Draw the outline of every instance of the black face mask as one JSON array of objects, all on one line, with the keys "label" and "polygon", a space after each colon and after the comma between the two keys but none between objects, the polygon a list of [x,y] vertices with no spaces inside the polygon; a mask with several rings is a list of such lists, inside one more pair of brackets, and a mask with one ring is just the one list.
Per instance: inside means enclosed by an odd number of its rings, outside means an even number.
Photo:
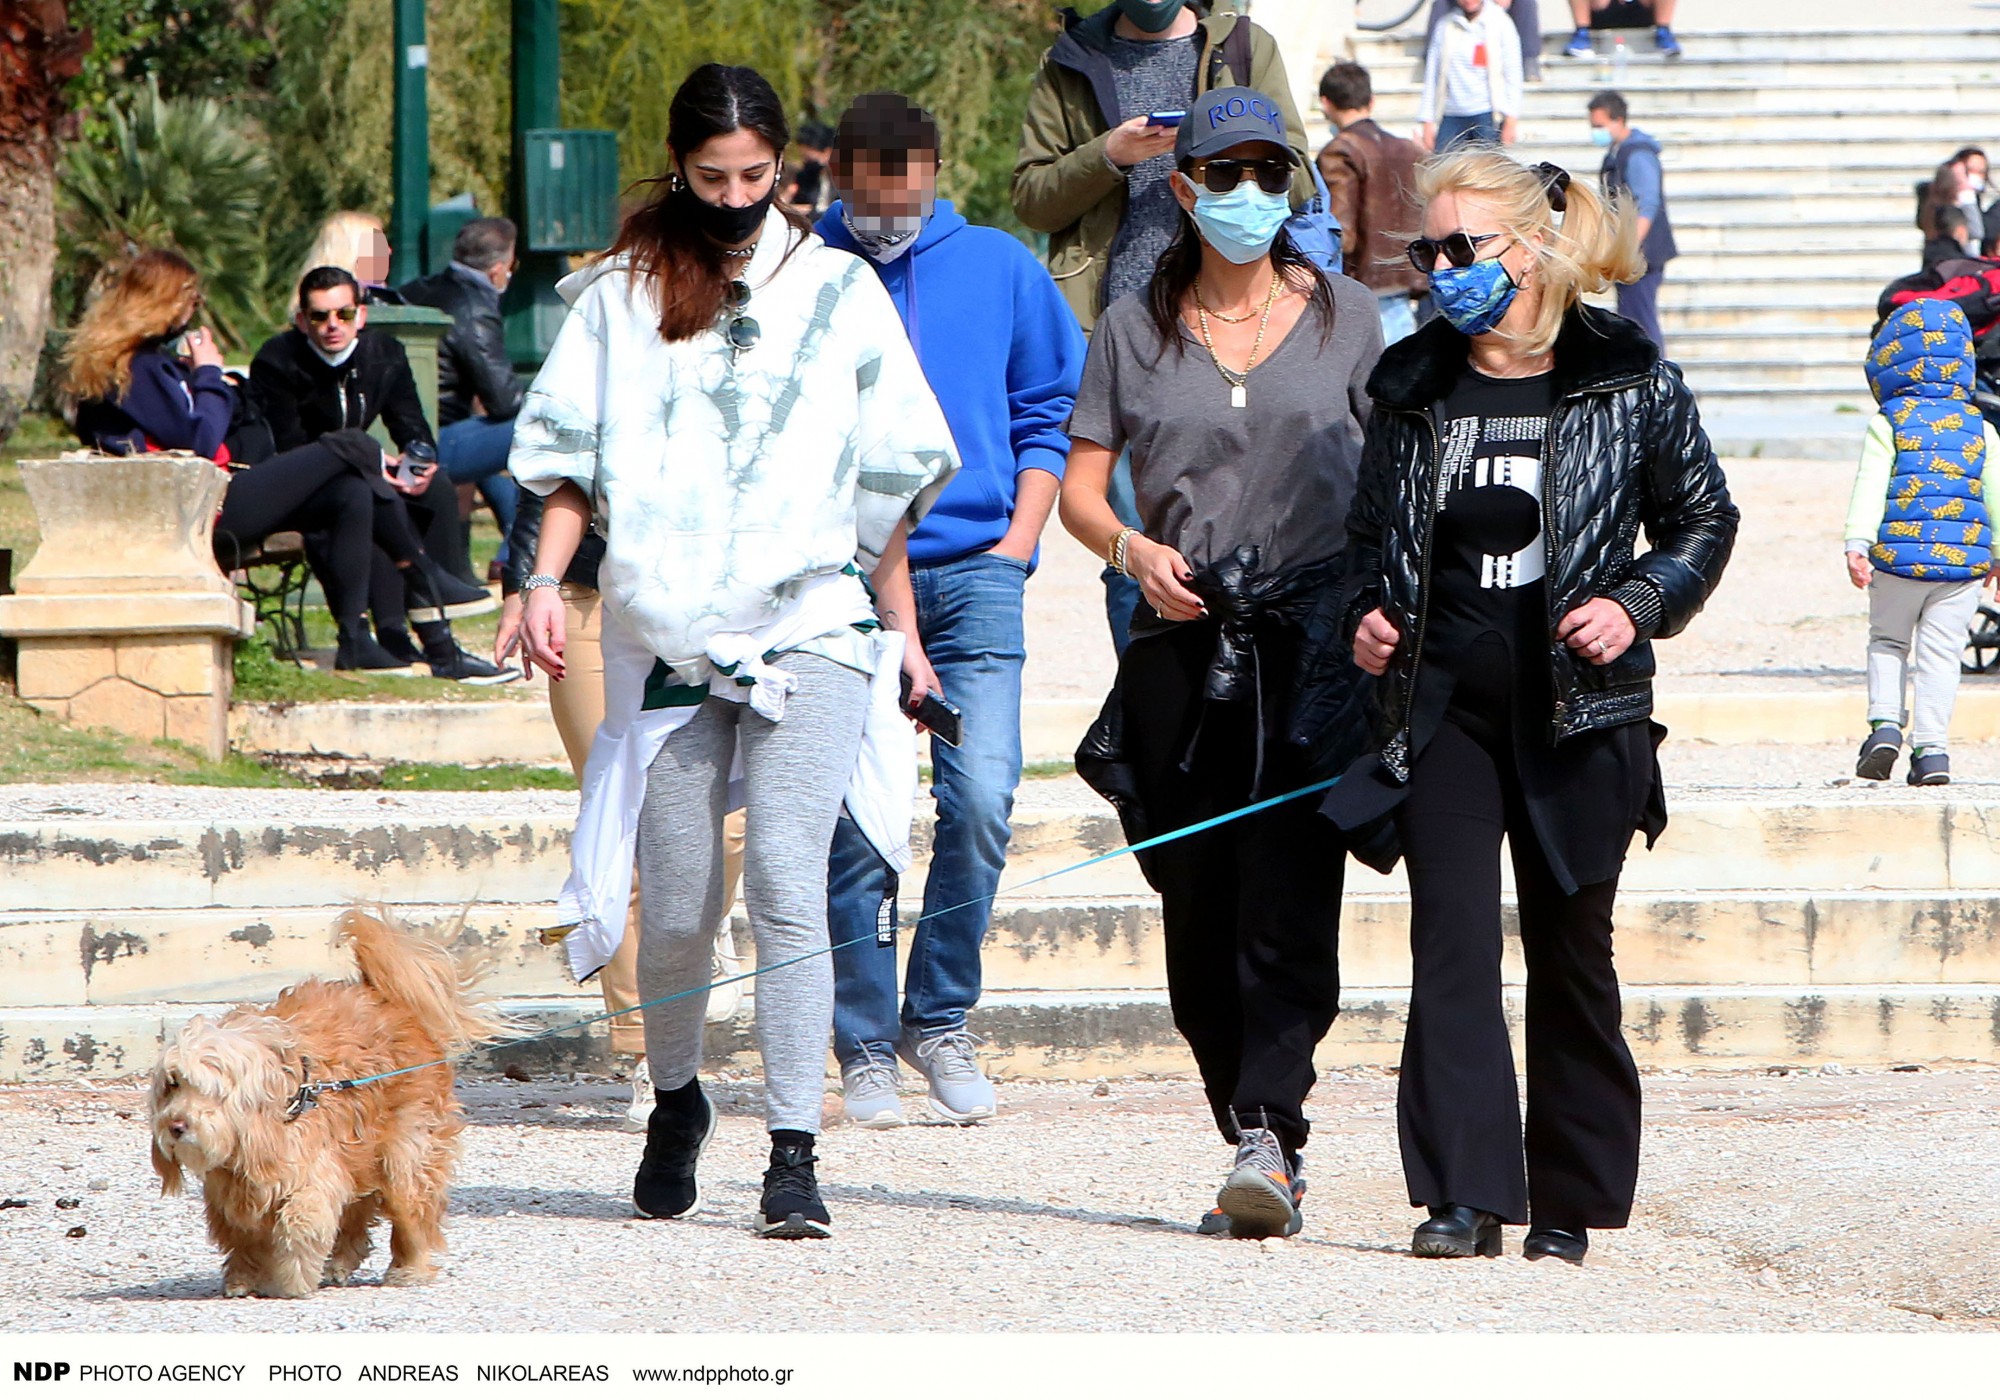
[{"label": "black face mask", "polygon": [[718,243],[730,246],[739,245],[749,239],[761,228],[777,194],[777,183],[774,179],[771,189],[761,198],[749,206],[733,207],[710,203],[700,197],[684,182],[675,193],[685,213],[703,233]]}]

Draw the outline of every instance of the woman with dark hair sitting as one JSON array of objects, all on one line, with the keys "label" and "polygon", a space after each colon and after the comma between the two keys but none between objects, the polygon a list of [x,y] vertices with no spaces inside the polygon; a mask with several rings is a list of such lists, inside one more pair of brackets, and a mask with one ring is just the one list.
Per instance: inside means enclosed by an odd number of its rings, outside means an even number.
[{"label": "woman with dark hair sitting", "polygon": [[[823,1238],[831,1232],[815,1169],[833,1003],[827,912],[828,853],[843,800],[853,814],[894,865],[906,865],[915,736],[896,703],[902,623],[913,615],[905,540],[957,466],[951,435],[881,280],[860,259],[828,248],[793,210],[774,206],[788,134],[779,97],[754,70],[707,64],[686,78],[669,106],[669,165],[603,258],[560,284],[571,309],[518,417],[509,466],[522,486],[547,498],[533,573],[523,581],[522,640],[533,663],[562,681],[567,624],[559,584],[594,517],[605,541],[600,569],[605,715],[586,765],[570,883],[561,902],[572,970],[595,976],[622,939],[635,849],[642,906],[638,974],[654,1103],[632,1199],[642,1218],[680,1218],[698,1209],[697,1161],[717,1116],[698,1079],[714,932],[723,914],[723,828],[733,767],[739,769],[748,822],[743,884],[760,966],[755,1005],[771,1151],[754,1229],[768,1238]],[[872,572],[880,617],[863,580]]]},{"label": "woman with dark hair sitting", "polygon": [[[1278,102],[1247,87],[1208,92],[1179,128],[1172,188],[1183,213],[1176,238],[1143,295],[1118,300],[1096,324],[1072,422],[1060,517],[1071,533],[1143,590],[1113,696],[1078,759],[1080,772],[1119,806],[1129,838],[1142,838],[1298,788],[1305,780],[1304,756],[1285,740],[1303,613],[1332,584],[1370,406],[1362,386],[1383,345],[1375,298],[1356,282],[1323,276],[1281,233],[1296,156],[1288,148]],[[1218,1129],[1237,1149],[1235,1163],[1200,1231],[1256,1238],[1297,1232],[1313,1051],[1338,1011],[1337,934],[1344,854],[1335,829],[1301,800],[1181,841],[1146,872],[1162,896],[1170,998],[1177,1027],[1190,1043]],[[1128,447],[1142,528],[1123,527],[1106,499],[1112,465]]]},{"label": "woman with dark hair sitting", "polygon": [[328,433],[313,443],[274,455],[230,438],[240,389],[222,374],[222,353],[210,332],[194,324],[202,301],[198,273],[184,257],[169,250],[151,250],[134,259],[85,313],[63,352],[67,387],[78,397],[77,433],[87,446],[121,454],[160,450],[188,450],[232,471],[214,533],[218,562],[231,569],[268,535],[280,531],[323,531],[327,541],[322,582],[339,631],[335,669],[390,669],[406,664],[380,647],[366,626],[372,544],[379,540],[408,580],[410,597],[421,606],[438,607],[446,583],[422,549],[377,443],[359,429]]}]

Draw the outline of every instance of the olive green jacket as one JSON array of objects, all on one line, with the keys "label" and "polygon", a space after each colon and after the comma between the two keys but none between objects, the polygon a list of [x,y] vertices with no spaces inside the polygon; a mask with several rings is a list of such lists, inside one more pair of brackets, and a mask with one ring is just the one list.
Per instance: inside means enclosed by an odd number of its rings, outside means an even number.
[{"label": "olive green jacket", "polygon": [[[1028,227],[1049,235],[1048,268],[1086,333],[1102,310],[1102,284],[1109,254],[1126,209],[1125,178],[1105,158],[1108,130],[1138,113],[1119,114],[1105,50],[1118,10],[1109,6],[1083,19],[1066,10],[1066,31],[1045,55],[1027,100],[1020,151],[1010,193],[1016,213]],[[1225,62],[1214,86],[1246,85],[1274,99],[1284,115],[1288,141],[1301,163],[1291,191],[1294,209],[1302,207],[1314,190],[1303,128],[1276,42],[1268,32],[1234,13],[1209,13],[1199,21],[1196,94],[1209,90],[1211,55],[1238,23],[1250,26],[1250,73],[1234,74]]]}]

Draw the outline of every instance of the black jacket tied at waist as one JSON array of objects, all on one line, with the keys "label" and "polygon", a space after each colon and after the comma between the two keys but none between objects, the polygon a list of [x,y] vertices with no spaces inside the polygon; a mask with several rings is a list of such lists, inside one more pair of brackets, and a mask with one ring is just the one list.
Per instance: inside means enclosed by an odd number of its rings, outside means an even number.
[{"label": "black jacket tied at waist", "polygon": [[[1287,737],[1268,733],[1267,721],[1274,712],[1288,732],[1296,726],[1305,675],[1284,677],[1282,694],[1270,694],[1268,672],[1260,658],[1263,645],[1280,632],[1302,635],[1306,619],[1321,600],[1339,593],[1339,566],[1333,561],[1276,574],[1259,570],[1259,550],[1246,545],[1219,562],[1197,569],[1190,587],[1203,601],[1216,628],[1215,650],[1203,682],[1203,710],[1180,766],[1190,768],[1211,705],[1251,705],[1256,734],[1256,761],[1249,801],[1272,796],[1262,791],[1267,747]],[[1115,683],[1097,719],[1083,739],[1075,755],[1078,775],[1117,809],[1126,840],[1134,845],[1158,834],[1144,806],[1124,732],[1126,698],[1121,683]],[[1309,764],[1317,777],[1340,768],[1366,741],[1360,706],[1349,702],[1362,693],[1358,683],[1328,673],[1312,677],[1315,715],[1344,719],[1353,734],[1326,758],[1309,752]],[[1134,641],[1169,627],[1202,625],[1166,623],[1144,608]],[[1149,881],[1157,888],[1154,850],[1136,856]]]}]

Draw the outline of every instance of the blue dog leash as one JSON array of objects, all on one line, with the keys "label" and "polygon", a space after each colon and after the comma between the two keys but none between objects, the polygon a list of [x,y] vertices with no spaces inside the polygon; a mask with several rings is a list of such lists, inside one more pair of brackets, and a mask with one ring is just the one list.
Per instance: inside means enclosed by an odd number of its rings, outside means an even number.
[{"label": "blue dog leash", "polygon": [[[1115,859],[1182,840],[1332,788],[1340,779],[1335,776],[1171,831],[1102,853],[997,890],[993,898],[1011,894],[1079,872]],[[877,938],[873,930],[863,935],[680,992],[481,1047],[490,1050],[532,1043],[631,1013],[697,996]],[[288,1107],[287,1118],[292,1120],[314,1107],[326,1092],[351,1089],[421,1070],[449,1065],[455,1057],[450,1057],[355,1078],[303,1083]],[[977,898],[922,915],[917,924],[987,901]]]}]

